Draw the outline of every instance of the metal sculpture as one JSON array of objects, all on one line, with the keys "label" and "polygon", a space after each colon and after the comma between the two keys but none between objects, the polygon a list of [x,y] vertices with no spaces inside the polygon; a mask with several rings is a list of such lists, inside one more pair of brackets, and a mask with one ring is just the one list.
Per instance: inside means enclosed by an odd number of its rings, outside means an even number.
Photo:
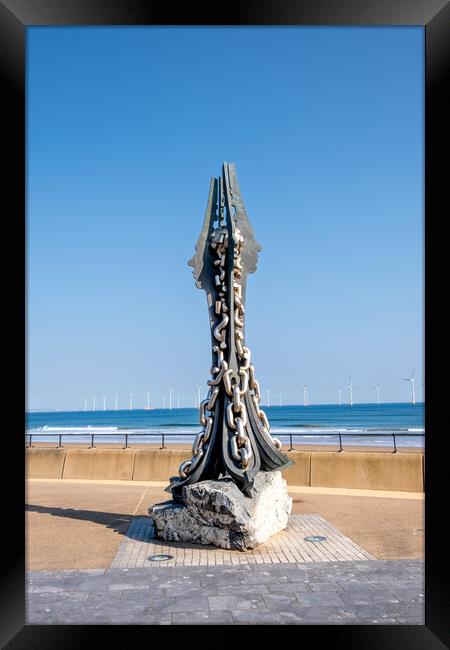
[{"label": "metal sculpture", "polygon": [[291,460],[281,452],[281,442],[270,435],[270,426],[266,415],[259,405],[261,396],[250,352],[244,341],[245,296],[247,275],[256,271],[258,253],[262,248],[254,239],[253,230],[242,202],[234,164],[223,163],[221,178],[211,178],[207,206],[203,226],[195,248],[196,252],[188,263],[192,268],[197,287],[206,290],[212,341],[212,365],[208,396],[199,405],[201,430],[196,436],[192,449],[193,457],[180,465],[178,477],[172,477],[166,491],[172,492],[174,501],[182,501],[182,486],[205,480],[218,478],[222,475],[231,477],[244,494],[251,497],[254,478],[259,471],[281,470],[292,464]]}]

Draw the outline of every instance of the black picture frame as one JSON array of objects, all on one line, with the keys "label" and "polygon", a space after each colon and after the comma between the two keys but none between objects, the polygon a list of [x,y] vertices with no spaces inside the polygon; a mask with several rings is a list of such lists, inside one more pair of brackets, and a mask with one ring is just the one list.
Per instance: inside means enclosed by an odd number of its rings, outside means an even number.
[{"label": "black picture frame", "polygon": [[[4,241],[2,261],[6,261],[6,252],[13,252],[3,271],[5,298],[8,316],[2,338],[3,348],[10,356],[8,411],[14,418],[5,431],[2,442],[4,450],[2,469],[13,466],[14,472],[2,491],[3,563],[1,574],[1,592],[0,645],[9,648],[78,648],[83,644],[108,644],[113,640],[122,647],[131,647],[137,626],[26,626],[24,589],[25,561],[24,511],[25,491],[23,451],[25,352],[24,345],[26,321],[25,216],[26,201],[25,186],[25,31],[28,26],[49,25],[306,25],[381,26],[417,25],[425,27],[425,211],[426,219],[425,244],[426,382],[426,489],[425,626],[296,626],[294,636],[302,645],[309,636],[316,647],[329,640],[335,648],[366,650],[374,648],[436,650],[450,645],[447,604],[448,540],[445,534],[446,509],[439,495],[446,496],[446,456],[443,447],[448,431],[439,429],[439,418],[445,406],[445,396],[441,385],[434,379],[434,371],[439,364],[448,327],[441,310],[447,296],[434,291],[448,269],[446,243],[440,227],[444,206],[448,204],[448,168],[443,162],[448,155],[445,89],[448,85],[450,6],[446,0],[260,0],[256,3],[231,1],[217,6],[187,3],[178,6],[158,0],[0,0],[0,57],[4,111],[2,149],[4,164],[2,192],[7,201],[3,215]],[[240,626],[237,643],[252,639],[254,628]],[[195,640],[181,628],[163,628],[165,636],[180,630],[186,644]],[[226,635],[223,631],[211,637],[215,646],[225,645]],[[18,369],[17,378],[11,383],[13,369]]]}]

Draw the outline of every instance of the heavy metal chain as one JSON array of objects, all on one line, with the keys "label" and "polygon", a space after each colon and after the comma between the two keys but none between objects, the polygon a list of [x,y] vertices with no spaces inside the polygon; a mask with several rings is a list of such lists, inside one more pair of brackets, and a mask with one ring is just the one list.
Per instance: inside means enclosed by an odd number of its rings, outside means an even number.
[{"label": "heavy metal chain", "polygon": [[246,430],[248,419],[244,396],[249,393],[262,426],[277,448],[281,449],[283,443],[269,435],[270,427],[266,414],[259,406],[261,398],[259,384],[255,376],[254,366],[250,363],[251,357],[250,349],[244,345],[244,336],[243,331],[245,310],[242,301],[242,286],[241,282],[242,270],[241,256],[244,240],[239,230],[235,228],[235,245],[233,251],[232,290],[235,333],[234,341],[238,360],[238,373],[229,367],[223,352],[227,348],[226,337],[229,318],[225,295],[228,290],[225,280],[225,265],[228,242],[228,233],[223,224],[223,216],[221,212],[221,222],[219,227],[212,232],[210,246],[215,250],[217,257],[213,264],[218,267],[215,281],[218,298],[215,303],[215,313],[220,320],[212,331],[217,342],[212,348],[216,356],[216,364],[211,368],[213,377],[207,382],[210,387],[207,398],[199,404],[200,422],[203,428],[197,435],[192,446],[192,458],[182,463],[179,468],[179,475],[183,480],[196,469],[206,451],[213,425],[213,412],[222,380],[226,392],[230,399],[226,409],[227,426],[235,433],[230,440],[231,452],[234,459],[240,463],[243,470],[247,469],[253,454]]},{"label": "heavy metal chain", "polygon": [[281,449],[281,442],[269,435],[270,427],[266,414],[259,408],[260,396],[259,385],[255,376],[254,366],[250,363],[251,359],[250,349],[244,345],[244,336],[243,332],[245,307],[242,302],[242,286],[241,282],[242,270],[241,256],[244,240],[238,228],[235,228],[235,245],[233,253],[233,295],[235,338],[235,345],[238,361],[238,380],[231,369],[224,372],[224,386],[230,400],[226,410],[227,426],[236,432],[230,440],[231,451],[233,458],[241,463],[242,469],[247,469],[252,456],[252,451],[249,438],[246,432],[248,420],[244,397],[248,392],[254,404],[257,415],[263,427],[277,448]]}]

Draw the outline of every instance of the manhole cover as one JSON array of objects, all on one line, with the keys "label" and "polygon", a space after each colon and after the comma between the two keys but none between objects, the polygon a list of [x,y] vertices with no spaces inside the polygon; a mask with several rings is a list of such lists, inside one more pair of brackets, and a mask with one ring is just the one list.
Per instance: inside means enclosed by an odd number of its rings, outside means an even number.
[{"label": "manhole cover", "polygon": [[166,561],[174,558],[173,557],[172,555],[160,554],[162,555],[152,555],[147,558],[151,561],[159,562],[160,561]]},{"label": "manhole cover", "polygon": [[327,540],[328,539],[324,536],[316,535],[305,536],[304,540],[310,542],[322,542]]}]

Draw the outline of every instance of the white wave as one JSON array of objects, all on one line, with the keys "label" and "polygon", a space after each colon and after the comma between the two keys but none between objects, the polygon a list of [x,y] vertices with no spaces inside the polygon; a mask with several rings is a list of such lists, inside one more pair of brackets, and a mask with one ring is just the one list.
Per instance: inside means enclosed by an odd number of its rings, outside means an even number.
[{"label": "white wave", "polygon": [[416,432],[425,432],[425,429],[423,428],[408,428],[407,431]]},{"label": "white wave", "polygon": [[[295,440],[302,439],[313,439],[328,438],[327,442],[332,442],[338,440],[337,436],[330,434],[321,434],[313,435],[315,434],[310,435],[306,434],[305,435],[301,435],[295,436]],[[355,436],[356,437],[354,438],[359,440],[359,437]],[[372,441],[369,443],[372,444]]]},{"label": "white wave", "polygon": [[281,435],[285,434],[287,435],[292,434],[296,434],[298,436],[310,433],[322,434],[325,435],[338,433],[345,434],[361,433],[367,431],[364,429],[332,428],[316,427],[309,427],[293,428],[285,427],[281,428],[271,427],[271,433],[277,433]]},{"label": "white wave", "polygon": [[298,437],[310,439],[311,437],[311,439],[315,439],[321,436],[313,435],[309,435],[305,434],[305,435],[300,436],[296,436]]},{"label": "white wave", "polygon": [[201,425],[194,425],[191,427],[182,427],[178,428],[174,427],[160,427],[141,429],[123,429],[118,432],[121,435],[125,434],[132,435],[137,435],[135,434],[144,435],[150,435],[152,434],[160,436],[163,434],[167,436],[173,436],[183,434],[189,434],[195,436],[201,429]]},{"label": "white wave", "polygon": [[63,427],[65,426],[56,427],[44,426],[39,429],[35,429],[36,431],[40,430],[51,431],[77,431],[81,432],[86,431],[90,432],[95,431],[118,431],[118,427],[99,427],[88,425],[84,427]]},{"label": "white wave", "polygon": [[44,435],[45,433],[54,434],[69,435],[73,433],[86,436],[94,434],[97,436],[114,436],[122,439],[125,434],[130,436],[135,435],[149,436],[152,434],[157,437],[163,434],[172,436],[186,433],[195,436],[201,429],[201,425],[195,425],[190,428],[184,427],[177,428],[175,427],[167,427],[140,429],[121,429],[118,427],[95,427],[91,426],[83,427],[45,427],[30,429],[26,431],[27,435]]}]

